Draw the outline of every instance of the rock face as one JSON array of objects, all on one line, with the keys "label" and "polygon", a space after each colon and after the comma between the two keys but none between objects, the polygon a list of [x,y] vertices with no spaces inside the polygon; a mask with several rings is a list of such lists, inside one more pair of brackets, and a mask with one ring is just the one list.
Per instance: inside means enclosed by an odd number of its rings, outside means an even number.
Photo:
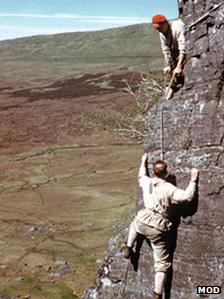
[{"label": "rock face", "polygon": [[[172,172],[177,176],[178,187],[186,187],[191,167],[197,167],[200,171],[199,197],[198,212],[191,218],[185,219],[179,226],[177,247],[174,258],[174,272],[172,292],[172,299],[178,299],[197,298],[195,291],[197,285],[215,285],[224,286],[224,222],[223,218],[224,206],[224,95],[223,87],[224,75],[224,5],[222,0],[205,1],[201,0],[181,0],[179,4],[180,15],[186,26],[186,33],[188,54],[187,63],[185,67],[185,84],[181,91],[175,95],[173,99],[163,104],[163,122],[164,126],[163,135],[164,158],[168,163]],[[138,261],[133,263],[122,260],[117,248],[110,245],[108,256],[99,272],[96,288],[87,290],[83,296],[84,299],[127,298],[143,299],[149,298],[152,291],[154,274],[151,252],[147,243],[143,242]],[[149,162],[161,156],[161,112],[162,102],[160,101],[149,111],[146,131],[148,137],[145,141],[145,147],[150,151]],[[224,298],[223,290],[221,295],[211,295],[206,298]],[[139,192],[138,205],[141,201],[141,196]]]}]

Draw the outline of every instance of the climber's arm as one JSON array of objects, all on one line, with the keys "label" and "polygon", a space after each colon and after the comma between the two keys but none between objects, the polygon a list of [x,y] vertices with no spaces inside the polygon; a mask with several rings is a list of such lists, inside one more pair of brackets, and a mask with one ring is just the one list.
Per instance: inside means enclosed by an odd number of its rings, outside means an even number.
[{"label": "climber's arm", "polygon": [[139,167],[138,179],[139,185],[143,190],[143,194],[144,192],[144,190],[148,189],[148,185],[151,179],[148,175],[147,168],[147,153],[146,153],[142,156],[141,160],[140,169]]},{"label": "climber's arm", "polygon": [[172,203],[177,203],[186,201],[190,201],[193,199],[195,191],[196,191],[196,187],[199,175],[199,171],[195,168],[194,167],[191,171],[191,178],[190,182],[188,186],[185,190],[180,189],[173,186],[172,187],[172,193],[171,197]]},{"label": "climber's arm", "polygon": [[180,53],[177,65],[175,69],[174,68],[174,73],[178,75],[182,73],[184,66],[186,58],[186,54],[182,53]]},{"label": "climber's arm", "polygon": [[186,61],[186,48],[185,31],[184,24],[183,22],[179,22],[177,27],[175,29],[175,33],[178,45],[179,55],[178,61],[175,70],[174,68],[174,73],[178,75],[181,74],[184,68],[184,65]]},{"label": "climber's arm", "polygon": [[145,176],[147,176],[146,161],[147,163],[147,153],[143,154],[143,155],[141,159],[141,162],[139,170],[138,177],[139,179]]}]

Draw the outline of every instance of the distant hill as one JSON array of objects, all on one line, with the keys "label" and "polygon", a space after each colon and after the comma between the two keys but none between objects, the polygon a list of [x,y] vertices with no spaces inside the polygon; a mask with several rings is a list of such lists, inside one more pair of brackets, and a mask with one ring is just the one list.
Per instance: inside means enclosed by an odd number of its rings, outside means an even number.
[{"label": "distant hill", "polygon": [[162,66],[162,56],[158,34],[151,28],[150,24],[137,24],[137,25],[91,32],[84,32],[66,33],[53,35],[37,36],[1,41],[0,44],[0,56],[1,70],[0,79],[22,79],[53,76],[60,76],[75,73],[84,73],[118,69],[123,68],[140,69],[151,69],[155,70]]}]

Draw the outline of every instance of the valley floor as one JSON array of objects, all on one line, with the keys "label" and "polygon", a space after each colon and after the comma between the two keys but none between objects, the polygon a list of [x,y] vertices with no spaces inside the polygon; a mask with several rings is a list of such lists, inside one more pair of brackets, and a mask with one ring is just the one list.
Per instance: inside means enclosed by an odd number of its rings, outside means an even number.
[{"label": "valley floor", "polygon": [[[99,265],[104,256],[108,240],[114,234],[114,226],[133,212],[137,187],[137,174],[139,162],[143,149],[141,141],[136,139],[123,139],[114,130],[115,113],[128,113],[134,101],[123,89],[122,76],[104,74],[68,77],[52,83],[49,79],[33,82],[27,86],[15,86],[10,82],[1,82],[0,107],[1,120],[0,135],[0,225],[0,297],[42,299],[80,298],[84,289],[94,283]],[[136,74],[127,73],[126,77],[134,82]]]}]

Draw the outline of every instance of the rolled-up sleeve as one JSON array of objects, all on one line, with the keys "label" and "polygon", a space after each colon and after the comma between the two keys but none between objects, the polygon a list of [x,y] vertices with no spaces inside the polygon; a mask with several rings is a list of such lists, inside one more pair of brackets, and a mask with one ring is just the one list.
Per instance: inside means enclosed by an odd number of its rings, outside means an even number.
[{"label": "rolled-up sleeve", "polygon": [[172,203],[176,203],[181,202],[188,201],[190,202],[193,198],[196,188],[196,182],[191,181],[188,186],[185,190],[177,188],[175,188],[172,190],[171,199]]},{"label": "rolled-up sleeve", "polygon": [[164,56],[165,66],[168,66],[172,64],[171,54],[171,50],[168,46],[166,42],[166,39],[162,33],[160,33],[160,37],[161,47],[162,52]]},{"label": "rolled-up sleeve", "polygon": [[182,21],[178,24],[177,31],[177,37],[178,49],[181,55],[182,54],[186,54],[186,49],[185,32],[184,24]]}]

